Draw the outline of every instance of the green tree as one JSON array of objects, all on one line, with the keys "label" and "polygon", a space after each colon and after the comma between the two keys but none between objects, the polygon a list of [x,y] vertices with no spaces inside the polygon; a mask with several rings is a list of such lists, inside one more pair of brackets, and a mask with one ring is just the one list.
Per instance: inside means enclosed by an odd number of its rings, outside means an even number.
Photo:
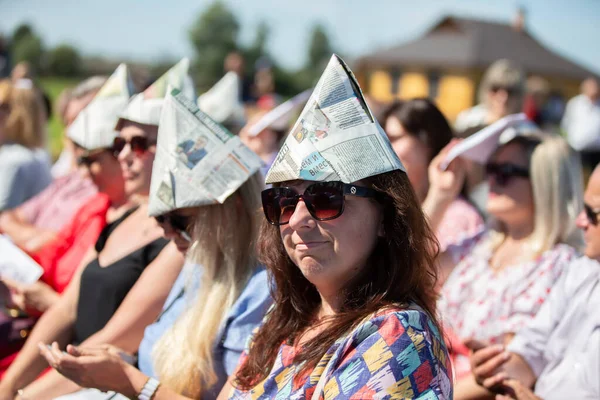
[{"label": "green tree", "polygon": [[34,32],[32,27],[29,24],[25,23],[16,27],[12,35],[11,39],[13,44],[15,44],[24,38],[34,36]]},{"label": "green tree", "polygon": [[54,76],[69,77],[78,76],[81,72],[81,58],[77,50],[72,46],[66,44],[62,44],[49,51],[47,55],[47,73]]},{"label": "green tree", "polygon": [[13,43],[13,51],[14,63],[16,64],[20,62],[28,62],[34,71],[42,71],[42,61],[44,54],[43,44],[40,38],[36,35],[21,37],[18,41]]},{"label": "green tree", "polygon": [[201,92],[205,91],[213,85],[223,74],[223,62],[228,53],[238,49],[237,41],[239,30],[239,24],[234,14],[220,1],[216,1],[200,14],[198,18],[189,30],[189,36],[196,55],[192,70],[193,77]]},{"label": "green tree", "polygon": [[300,78],[305,86],[314,86],[327,64],[334,50],[331,44],[324,26],[318,23],[319,24],[314,25],[310,37],[308,49],[307,62],[300,74]]},{"label": "green tree", "polygon": [[257,60],[263,57],[269,57],[268,52],[266,48],[270,31],[269,27],[265,21],[261,21],[258,25],[254,41],[250,46],[243,51],[246,60],[247,66],[254,66]]}]

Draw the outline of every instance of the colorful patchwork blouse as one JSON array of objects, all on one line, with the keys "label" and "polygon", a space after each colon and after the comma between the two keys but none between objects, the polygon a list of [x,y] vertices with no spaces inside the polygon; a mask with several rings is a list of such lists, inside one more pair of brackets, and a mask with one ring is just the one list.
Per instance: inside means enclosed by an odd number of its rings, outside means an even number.
[{"label": "colorful patchwork blouse", "polygon": [[280,348],[271,372],[265,380],[249,391],[233,390],[230,399],[425,399],[451,399],[453,394],[451,370],[448,353],[439,331],[425,312],[414,306],[409,309],[390,309],[383,311],[361,324],[346,336],[340,339],[330,348],[312,371],[301,374],[302,364],[294,364],[293,359],[299,349],[284,343]]}]

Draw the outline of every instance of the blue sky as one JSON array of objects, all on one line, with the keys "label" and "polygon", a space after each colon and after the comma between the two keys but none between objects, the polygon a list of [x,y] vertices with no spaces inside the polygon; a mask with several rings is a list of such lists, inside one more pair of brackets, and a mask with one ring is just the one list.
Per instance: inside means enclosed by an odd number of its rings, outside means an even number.
[{"label": "blue sky", "polygon": [[[342,54],[350,57],[368,53],[376,48],[392,45],[415,38],[443,16],[449,14],[509,22],[520,4],[528,10],[527,29],[550,48],[595,71],[600,73],[600,0],[525,0],[521,1],[495,0],[307,0],[296,1],[274,0],[225,0],[241,22],[241,40],[247,43],[252,41],[257,24],[263,19],[270,25],[271,35],[268,47],[272,55],[286,67],[299,67],[305,61],[307,40],[311,25],[317,21],[324,23],[333,42]],[[78,46],[85,54],[151,60],[192,55],[187,36],[187,30],[196,17],[212,0],[8,0],[0,0],[0,32],[9,33],[21,22],[30,22],[41,33],[48,47],[65,41]]]}]

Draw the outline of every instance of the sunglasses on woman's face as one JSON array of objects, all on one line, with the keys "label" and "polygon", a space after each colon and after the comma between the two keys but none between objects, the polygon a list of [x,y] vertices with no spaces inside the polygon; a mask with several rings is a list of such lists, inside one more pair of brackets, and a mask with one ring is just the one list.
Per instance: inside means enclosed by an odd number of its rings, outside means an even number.
[{"label": "sunglasses on woman's face", "polygon": [[600,214],[600,210],[594,209],[590,206],[588,204],[584,203],[584,210],[587,218],[590,223],[591,224],[595,226],[598,224],[598,215]]},{"label": "sunglasses on woman's face", "polygon": [[529,178],[529,170],[520,166],[508,163],[488,163],[485,168],[486,174],[488,176],[493,176],[496,183],[501,186],[506,186],[512,179],[516,177],[525,178]]},{"label": "sunglasses on woman's face", "polygon": [[156,144],[150,141],[147,137],[141,136],[133,136],[128,140],[124,138],[120,137],[116,137],[113,142],[113,152],[117,157],[124,148],[128,143],[131,149],[136,155],[141,156],[147,151],[150,146]]},{"label": "sunglasses on woman's face", "polygon": [[187,232],[191,225],[193,217],[189,216],[185,216],[171,213],[160,215],[155,217],[155,219],[160,225],[169,224],[173,230],[177,231],[184,239],[191,242],[191,237]]},{"label": "sunglasses on woman's face", "polygon": [[345,199],[345,195],[350,195],[368,198],[382,198],[383,194],[372,189],[338,182],[320,182],[309,185],[302,194],[298,194],[294,189],[287,187],[277,187],[264,190],[261,195],[264,213],[268,222],[273,225],[283,225],[289,223],[290,220],[300,199],[304,201],[306,207],[312,217],[319,221],[325,221],[334,219],[340,217],[344,211]]},{"label": "sunglasses on woman's face", "polygon": [[513,96],[519,94],[520,94],[520,90],[518,88],[507,86],[497,85],[493,85],[489,88],[491,92],[496,93],[500,91],[504,91],[506,92],[508,96]]}]

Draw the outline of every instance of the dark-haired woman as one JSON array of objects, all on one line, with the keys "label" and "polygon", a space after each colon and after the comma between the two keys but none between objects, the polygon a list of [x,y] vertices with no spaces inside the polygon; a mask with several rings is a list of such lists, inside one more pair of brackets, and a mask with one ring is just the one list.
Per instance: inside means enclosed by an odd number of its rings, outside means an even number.
[{"label": "dark-haired woman", "polygon": [[[415,191],[420,202],[424,203],[429,193],[430,184],[428,176],[428,165],[453,138],[453,132],[445,117],[441,112],[429,99],[419,98],[403,102],[396,102],[392,104],[384,111],[383,118],[385,130],[394,150],[404,165],[409,179]],[[477,209],[462,196],[458,196],[455,200],[448,204],[446,209],[440,211],[443,215],[442,219],[434,215],[430,222],[440,244],[440,250],[444,251],[449,245],[460,242],[464,239],[472,236],[483,229],[483,219]]]}]

